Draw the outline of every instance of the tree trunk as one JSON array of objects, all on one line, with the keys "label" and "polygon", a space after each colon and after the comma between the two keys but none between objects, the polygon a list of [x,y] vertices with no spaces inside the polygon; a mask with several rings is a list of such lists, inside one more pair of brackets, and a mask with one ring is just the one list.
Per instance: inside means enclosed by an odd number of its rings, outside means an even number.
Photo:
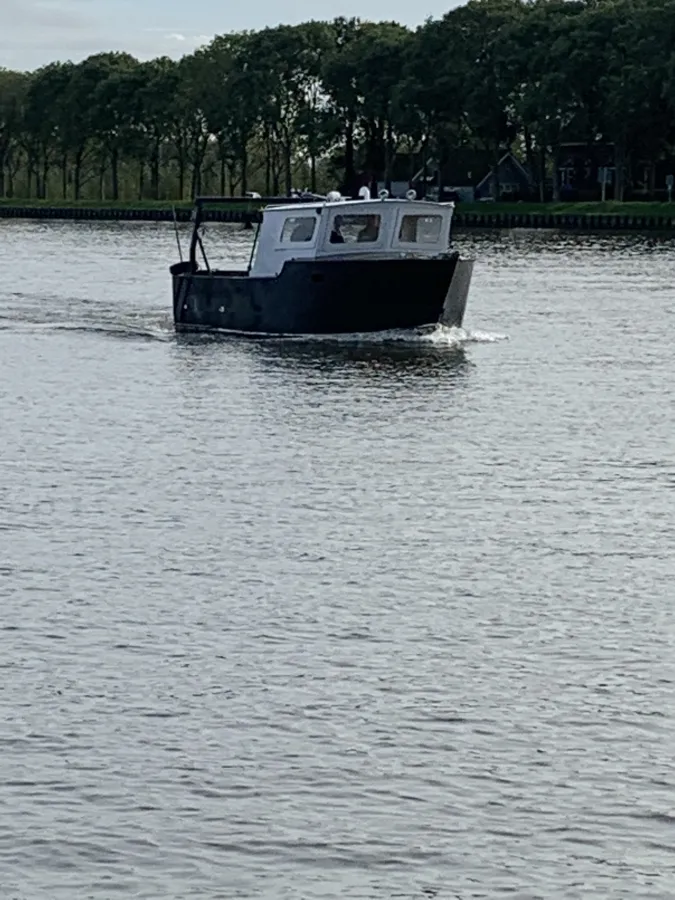
[{"label": "tree trunk", "polygon": [[[423,158],[422,177],[423,185],[420,199],[424,199],[427,195],[428,179],[428,141],[425,137],[422,148]],[[441,161],[439,157],[438,162],[439,171],[441,171]]]},{"label": "tree trunk", "polygon": [[144,197],[145,189],[145,163],[144,159],[139,161],[138,184],[138,197],[139,201],[143,201]]},{"label": "tree trunk", "polygon": [[277,135],[271,136],[270,141],[271,177],[272,177],[272,192],[273,196],[279,196],[280,192],[280,177],[279,154],[279,143]]},{"label": "tree trunk", "polygon": [[560,187],[560,173],[559,169],[560,157],[560,151],[558,146],[554,146],[552,155],[553,159],[553,196],[552,198],[554,202],[560,202],[560,196],[561,192]]},{"label": "tree trunk", "polygon": [[316,153],[312,152],[310,159],[310,189],[312,193],[316,193],[317,189],[317,160]]},{"label": "tree trunk", "polygon": [[241,179],[241,192],[242,196],[245,195],[248,189],[248,153],[246,144],[244,141],[240,155]]},{"label": "tree trunk", "polygon": [[266,145],[266,154],[265,158],[266,162],[265,175],[265,186],[266,196],[270,196],[271,192],[271,175],[272,171],[271,160],[271,142],[269,130],[266,129],[265,143]]},{"label": "tree trunk", "polygon": [[68,178],[68,157],[67,153],[64,153],[61,160],[61,191],[63,200],[67,200]]},{"label": "tree trunk", "polygon": [[524,136],[527,165],[532,179],[534,180],[536,176],[536,169],[532,135],[526,126],[524,129]]},{"label": "tree trunk", "polygon": [[283,142],[284,164],[284,179],[286,196],[290,196],[293,185],[292,184],[292,136],[286,136]]},{"label": "tree trunk", "polygon": [[74,161],[74,177],[73,182],[74,200],[78,202],[81,198],[81,186],[82,166],[84,153],[84,149],[81,148],[77,150]]},{"label": "tree trunk", "polygon": [[348,195],[356,193],[355,186],[356,175],[355,168],[354,124],[350,117],[346,123],[345,134],[345,181]]},{"label": "tree trunk", "polygon": [[614,199],[619,202],[624,202],[625,186],[625,171],[626,153],[624,140],[621,139],[615,143],[615,188]]},{"label": "tree trunk", "polygon": [[369,186],[373,191],[373,182],[377,183],[377,176],[382,174],[382,148],[383,142],[380,133],[379,123],[371,119],[366,122],[366,162],[365,167],[369,177]]},{"label": "tree trunk", "polygon": [[192,177],[191,182],[192,198],[196,197],[201,191],[202,183],[202,169],[206,146],[205,140],[201,135],[196,134],[193,140],[192,151]]},{"label": "tree trunk", "polygon": [[493,151],[493,166],[491,182],[492,188],[492,195],[495,202],[500,201],[500,179],[499,166],[500,158],[499,145],[495,144]]},{"label": "tree trunk", "polygon": [[384,177],[385,187],[390,194],[393,187],[391,187],[392,181],[394,157],[393,134],[393,129],[391,123],[387,121],[386,130],[386,135],[384,143]]},{"label": "tree trunk", "polygon": [[110,161],[111,169],[111,178],[112,200],[117,202],[119,199],[119,153],[116,147],[112,149]]},{"label": "tree trunk", "polygon": [[237,183],[236,176],[236,164],[233,160],[229,160],[227,166],[228,173],[229,179],[229,196],[234,198],[236,191],[236,187]]},{"label": "tree trunk", "polygon": [[160,200],[160,142],[158,137],[153,146],[150,162],[151,182],[151,186],[150,190],[152,199],[156,200]]},{"label": "tree trunk", "polygon": [[42,176],[42,194],[41,192],[42,199],[47,199],[48,189],[48,181],[50,165],[46,152],[43,159]]},{"label": "tree trunk", "polygon": [[185,169],[186,167],[184,155],[181,151],[178,158],[178,198],[181,202],[184,198],[185,176]]},{"label": "tree trunk", "polygon": [[225,157],[221,154],[220,163],[220,196],[226,196],[226,184],[227,166]]},{"label": "tree trunk", "polygon": [[0,156],[0,198],[5,198],[5,178],[4,159]]},{"label": "tree trunk", "polygon": [[539,149],[539,164],[538,177],[539,199],[541,203],[545,203],[546,173],[546,147],[543,143]]},{"label": "tree trunk", "polygon": [[35,177],[35,187],[36,195],[39,195],[39,179],[37,163],[33,151],[30,150],[26,152],[26,198],[33,198],[33,189],[34,175]]},{"label": "tree trunk", "polygon": [[191,195],[193,199],[199,194],[201,187],[201,164],[199,159],[195,157],[193,160],[191,182]]}]

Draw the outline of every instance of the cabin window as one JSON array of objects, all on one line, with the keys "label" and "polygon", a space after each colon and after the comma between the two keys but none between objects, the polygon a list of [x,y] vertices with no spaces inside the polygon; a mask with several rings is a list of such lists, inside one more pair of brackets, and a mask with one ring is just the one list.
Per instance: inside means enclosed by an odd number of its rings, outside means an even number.
[{"label": "cabin window", "polygon": [[287,218],[284,223],[281,236],[281,243],[295,243],[310,242],[314,236],[317,221],[315,217],[292,216]]},{"label": "cabin window", "polygon": [[381,219],[380,215],[356,214],[338,214],[333,218],[329,242],[333,244],[344,244],[377,242],[380,233]]},{"label": "cabin window", "polygon": [[442,227],[442,217],[437,215],[405,215],[402,219],[399,234],[399,242],[406,243],[437,244],[440,238]]}]

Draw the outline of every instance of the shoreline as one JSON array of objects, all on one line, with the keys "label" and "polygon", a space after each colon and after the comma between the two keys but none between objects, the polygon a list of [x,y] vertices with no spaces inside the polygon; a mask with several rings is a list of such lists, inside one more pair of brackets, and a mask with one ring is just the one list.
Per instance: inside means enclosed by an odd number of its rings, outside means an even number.
[{"label": "shoreline", "polygon": [[[479,204],[457,204],[452,222],[458,227],[507,229],[516,228],[609,231],[675,231],[675,203],[654,204],[634,202],[625,204],[611,203],[504,204],[487,203]],[[175,219],[182,224],[191,221],[192,203],[149,202],[145,203],[61,203],[2,200],[0,204],[0,219],[60,220],[67,221],[124,221],[171,222]],[[204,220],[250,226],[260,220],[260,202],[234,197],[231,202],[212,209],[204,208]],[[288,198],[274,198],[274,203],[289,202]]]}]

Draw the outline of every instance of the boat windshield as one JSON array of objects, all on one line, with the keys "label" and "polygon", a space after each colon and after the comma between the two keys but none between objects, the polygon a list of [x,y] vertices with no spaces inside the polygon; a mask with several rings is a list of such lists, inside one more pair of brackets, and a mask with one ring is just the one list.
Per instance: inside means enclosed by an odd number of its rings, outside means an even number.
[{"label": "boat windshield", "polygon": [[329,240],[331,244],[346,244],[368,242],[376,242],[379,238],[381,223],[381,215],[373,214],[340,214],[335,215],[332,221],[331,231]]},{"label": "boat windshield", "polygon": [[442,227],[442,217],[438,215],[405,215],[402,219],[399,234],[399,241],[405,243],[432,244],[438,243],[441,235]]},{"label": "boat windshield", "polygon": [[309,242],[312,240],[316,229],[317,219],[313,216],[291,216],[285,219],[280,240],[282,244],[290,243]]}]

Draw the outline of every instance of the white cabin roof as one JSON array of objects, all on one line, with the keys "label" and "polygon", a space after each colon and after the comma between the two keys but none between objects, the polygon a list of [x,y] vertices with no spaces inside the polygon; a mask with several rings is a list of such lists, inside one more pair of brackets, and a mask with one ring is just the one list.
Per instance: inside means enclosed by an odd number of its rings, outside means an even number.
[{"label": "white cabin roof", "polygon": [[368,213],[375,213],[382,205],[408,207],[412,205],[426,207],[437,210],[441,208],[454,209],[454,202],[441,203],[425,200],[411,200],[400,198],[387,198],[385,199],[356,200],[350,199],[344,199],[337,201],[326,201],[318,200],[299,203],[274,205],[268,205],[262,210],[264,216],[273,211],[292,212],[306,210],[330,210],[335,208],[348,209],[352,212],[356,212],[358,207],[364,207],[364,211]]},{"label": "white cabin roof", "polygon": [[278,275],[286,261],[364,257],[385,259],[403,256],[434,256],[448,251],[454,204],[412,199],[387,199],[310,201],[300,203],[271,205],[264,208],[251,274],[262,277]]}]

